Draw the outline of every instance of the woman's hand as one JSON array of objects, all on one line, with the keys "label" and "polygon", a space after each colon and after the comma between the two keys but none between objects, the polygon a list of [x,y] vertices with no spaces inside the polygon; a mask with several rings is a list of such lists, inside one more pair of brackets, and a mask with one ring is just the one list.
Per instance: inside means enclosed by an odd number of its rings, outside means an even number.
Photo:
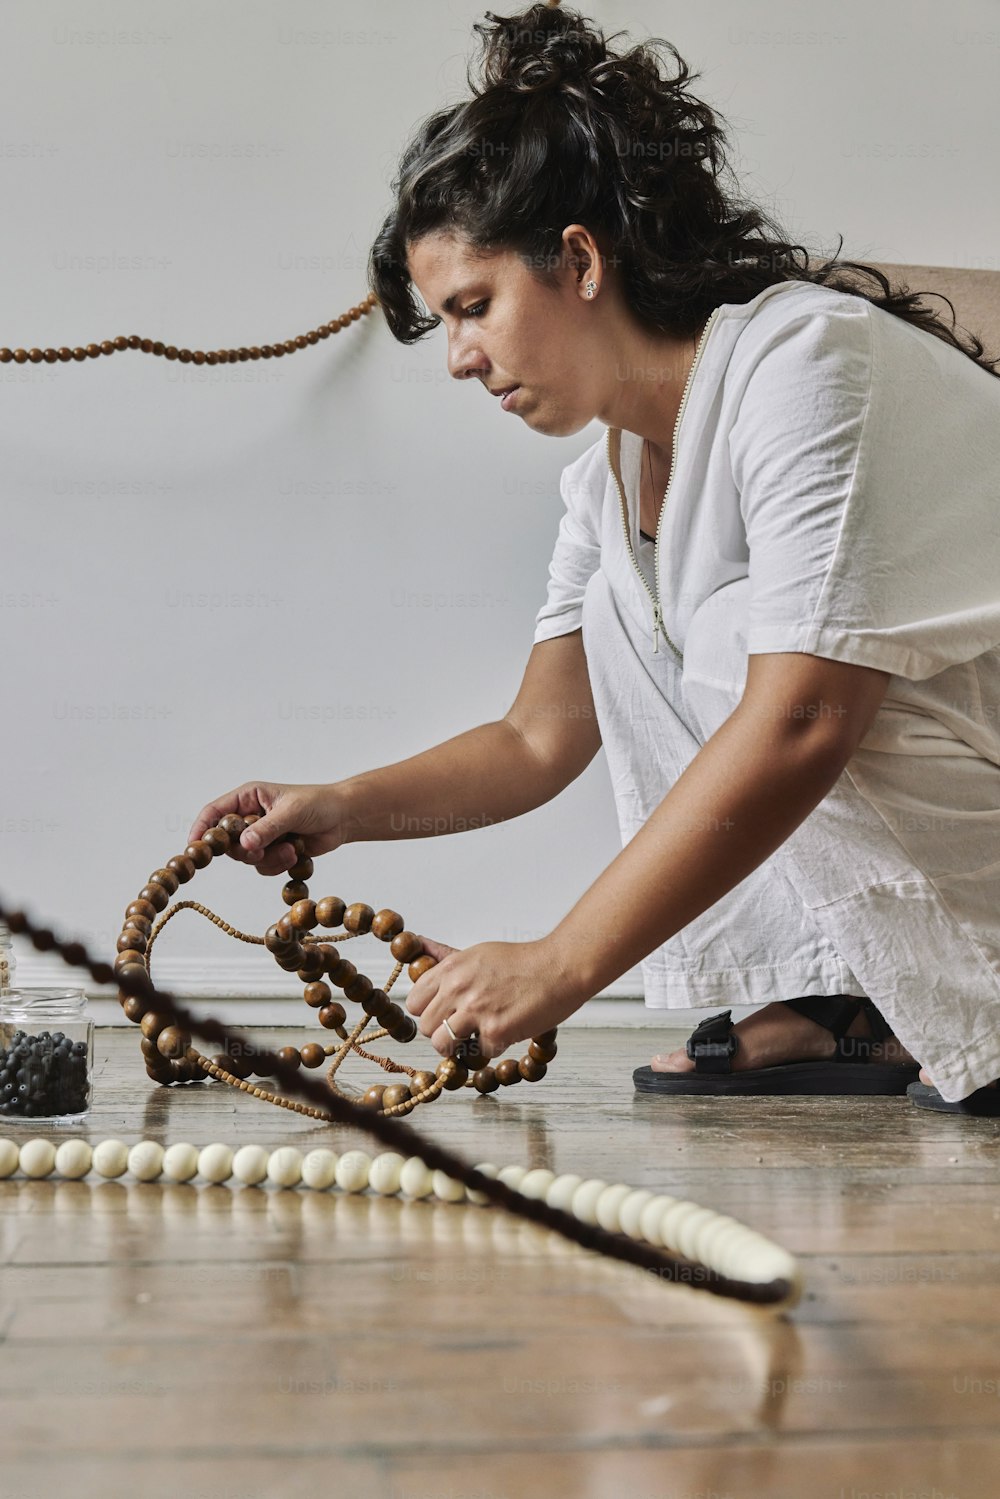
[{"label": "woman's hand", "polygon": [[346,843],[346,810],[336,785],[302,785],[251,781],[219,797],[201,810],[192,826],[188,841],[195,840],[228,813],[255,814],[260,819],[244,831],[238,844],[231,846],[227,854],[240,862],[253,864],[261,875],[283,874],[296,862],[297,854],[285,835],[298,833],[304,837],[305,854],[316,857]]},{"label": "woman's hand", "polygon": [[414,983],[405,1001],[408,1012],[420,1017],[419,1030],[443,1056],[457,1049],[443,1022],[447,1018],[456,1036],[463,1040],[476,1031],[479,1037],[478,1050],[486,1060],[503,1052],[507,1047],[559,1025],[587,999],[571,972],[561,971],[550,946],[544,940],[522,943],[484,942],[459,950],[423,937],[424,950],[438,961]]}]

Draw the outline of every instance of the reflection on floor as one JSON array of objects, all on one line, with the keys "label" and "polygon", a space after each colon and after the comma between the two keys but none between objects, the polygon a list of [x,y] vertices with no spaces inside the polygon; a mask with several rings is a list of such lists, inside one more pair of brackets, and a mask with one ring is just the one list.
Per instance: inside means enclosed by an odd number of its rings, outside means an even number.
[{"label": "reflection on floor", "polygon": [[[660,1189],[733,1213],[803,1257],[806,1299],[787,1322],[598,1259],[492,1209],[254,1187],[0,1181],[3,1494],[266,1499],[349,1492],[353,1499],[681,1499],[857,1499],[876,1493],[959,1499],[992,1497],[1000,1464],[998,1326],[1000,1322],[1000,1124],[922,1113],[903,1099],[664,1099],[633,1094],[630,1071],[686,1033],[568,1028],[545,1080],[490,1096],[450,1095],[416,1112],[415,1123],[474,1159],[539,1166]],[[85,1134],[106,1137],[374,1148],[358,1132],[331,1131],[215,1084],[163,1091],[145,1078],[135,1029],[98,1030],[95,1104]],[[2,1133],[19,1140],[39,1131],[5,1121]],[[375,1071],[361,1062],[348,1075],[361,1086]],[[281,1031],[283,1043],[312,1033]]]}]

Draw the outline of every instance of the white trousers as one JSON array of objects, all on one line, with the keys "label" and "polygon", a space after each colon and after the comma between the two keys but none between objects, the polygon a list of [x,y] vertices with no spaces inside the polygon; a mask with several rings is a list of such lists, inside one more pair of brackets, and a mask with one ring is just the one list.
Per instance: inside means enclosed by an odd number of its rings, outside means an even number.
[{"label": "white trousers", "polygon": [[[869,733],[823,801],[767,860],[704,913],[642,961],[646,1004],[653,1009],[752,1004],[801,996],[843,993],[870,996],[905,1047],[927,1068],[945,1099],[955,1100],[1000,1077],[1000,768],[947,730],[888,695]],[[598,571],[588,585],[584,611],[584,641],[599,723],[617,726],[604,736],[624,844],[647,819],[698,751],[737,706],[745,685],[748,579],[741,579],[714,593],[691,618],[681,666],[668,650],[650,660],[648,633],[627,629],[606,578]],[[619,730],[629,724],[628,750]]]}]

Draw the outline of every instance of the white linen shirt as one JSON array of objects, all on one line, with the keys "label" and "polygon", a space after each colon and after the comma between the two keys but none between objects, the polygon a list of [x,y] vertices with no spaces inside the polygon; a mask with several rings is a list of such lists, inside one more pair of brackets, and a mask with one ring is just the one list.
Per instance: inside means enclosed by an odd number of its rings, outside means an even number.
[{"label": "white linen shirt", "polygon": [[[1000,766],[1000,381],[946,342],[857,296],[812,283],[781,282],[744,304],[723,304],[715,310],[690,375],[655,549],[638,538],[638,482],[643,440],[628,431],[609,430],[561,473],[560,491],[565,507],[549,569],[547,600],[536,616],[534,641],[543,641],[582,627],[587,584],[600,570],[613,594],[616,616],[637,647],[647,670],[668,692],[678,655],[655,627],[650,581],[656,585],[666,636],[682,654],[691,617],[720,589],[739,578],[750,579],[747,653],[805,652],[892,673],[885,701],[863,745],[892,753],[940,753],[942,732],[954,741],[952,753],[981,756]],[[595,704],[610,760],[642,759],[642,739]],[[684,672],[711,673],[711,649],[701,662],[684,659]]]}]

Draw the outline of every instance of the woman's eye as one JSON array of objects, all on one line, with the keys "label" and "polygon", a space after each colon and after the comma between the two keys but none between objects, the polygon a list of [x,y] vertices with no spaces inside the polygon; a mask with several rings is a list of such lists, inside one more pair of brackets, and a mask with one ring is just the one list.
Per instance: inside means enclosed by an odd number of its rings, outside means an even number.
[{"label": "woman's eye", "polygon": [[466,310],[466,316],[475,317],[481,315],[482,310],[486,307],[487,303],[485,300],[467,309]]}]

